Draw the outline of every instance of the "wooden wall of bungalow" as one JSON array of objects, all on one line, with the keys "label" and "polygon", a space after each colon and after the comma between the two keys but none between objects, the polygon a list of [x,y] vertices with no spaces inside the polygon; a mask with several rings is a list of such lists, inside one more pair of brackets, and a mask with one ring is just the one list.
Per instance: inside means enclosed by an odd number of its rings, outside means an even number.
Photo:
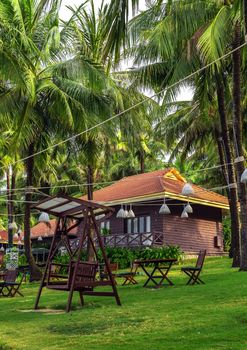
[{"label": "wooden wall of bungalow", "polygon": [[[207,254],[212,255],[221,255],[223,252],[223,239],[222,216],[222,209],[218,208],[195,204],[192,204],[193,209],[193,213],[189,214],[189,218],[180,218],[184,206],[178,205],[182,202],[175,201],[171,202],[169,201],[171,213],[170,215],[163,215],[159,214],[160,205],[139,205],[137,206],[133,205],[133,210],[138,219],[135,221],[140,221],[141,217],[150,217],[150,227],[149,231],[155,236],[162,235],[163,245],[173,245],[180,246],[185,253],[192,254],[196,254],[201,249],[207,249]],[[115,214],[109,219],[110,223],[110,235],[122,234],[126,234],[128,231],[128,219],[124,219],[116,218],[116,214],[120,207],[115,205]],[[132,218],[132,230],[129,226],[129,232],[135,233],[134,226],[134,221]]]}]

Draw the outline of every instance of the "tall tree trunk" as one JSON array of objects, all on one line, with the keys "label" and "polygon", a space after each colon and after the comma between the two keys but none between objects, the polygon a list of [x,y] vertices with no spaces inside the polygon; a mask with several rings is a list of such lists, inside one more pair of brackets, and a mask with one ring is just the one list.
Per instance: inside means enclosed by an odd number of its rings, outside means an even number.
[{"label": "tall tree trunk", "polygon": [[[237,199],[236,197],[235,201],[236,201],[234,206],[231,197],[231,193],[229,188],[227,188],[227,195],[229,202],[230,209],[231,225],[231,245],[229,253],[229,257],[233,259],[234,253],[234,246],[236,245],[235,240],[236,237],[235,232],[240,232],[240,225]],[[228,173],[226,163],[227,165],[227,160],[225,156],[225,149],[224,147],[222,135],[216,130],[215,132],[215,136],[217,141],[218,152],[222,171],[225,184],[228,185],[229,183]],[[233,263],[233,267],[239,267],[240,261],[240,254],[238,254],[238,259],[234,259]],[[237,198],[237,194],[236,192],[236,196]],[[239,247],[238,250],[239,252]]]},{"label": "tall tree trunk", "polygon": [[[90,164],[88,164],[87,169],[87,194],[88,200],[93,200],[93,184],[94,180],[93,175],[93,170]],[[94,250],[90,241],[88,239],[87,246],[87,257],[88,261],[94,261]],[[94,239],[93,230],[90,229],[90,235],[92,242]]]},{"label": "tall tree trunk", "polygon": [[[217,77],[217,92],[218,108],[220,119],[221,128],[223,143],[224,141],[225,156],[227,167],[228,180],[230,184],[236,184],[236,179],[234,167],[233,162],[233,157],[230,136],[225,107],[224,86],[221,81],[221,77]],[[229,203],[231,219],[231,253],[233,258],[232,267],[240,267],[240,244],[239,246],[240,236],[239,216],[238,207],[238,201],[237,188],[232,186],[229,190],[229,196],[230,194]]]},{"label": "tall tree trunk", "polygon": [[10,225],[13,223],[13,208],[11,200],[12,196],[11,191],[11,175],[10,168],[8,168],[6,172],[7,188],[7,198],[8,202],[7,203],[8,221],[8,246],[11,247],[12,247],[13,243],[13,230]]},{"label": "tall tree trunk", "polygon": [[[32,196],[31,192],[27,191],[25,195],[25,201],[26,201],[25,205],[24,228],[24,241],[25,253],[30,269],[30,281],[39,280],[41,279],[42,275],[41,271],[40,271],[35,262],[34,258],[32,254],[31,244],[30,229],[31,204],[28,202],[31,202],[32,198]],[[33,175],[34,161],[33,157],[27,159],[25,164],[26,170],[26,186],[28,189],[28,187],[33,185]],[[34,152],[34,146],[32,143],[29,147],[28,152],[28,156],[33,154]]]},{"label": "tall tree trunk", "polygon": [[[243,127],[242,123],[241,108],[241,54],[240,50],[236,50],[238,51],[233,52],[233,121],[235,153],[236,157],[243,157],[243,161],[237,162],[236,164],[238,183],[238,191],[240,204],[241,232],[241,248],[240,269],[247,271],[247,191],[246,184],[240,182],[241,175],[245,169],[243,148],[242,133]],[[240,24],[237,20],[235,27],[233,43],[233,49],[239,47],[241,40],[240,41],[241,31]]]}]

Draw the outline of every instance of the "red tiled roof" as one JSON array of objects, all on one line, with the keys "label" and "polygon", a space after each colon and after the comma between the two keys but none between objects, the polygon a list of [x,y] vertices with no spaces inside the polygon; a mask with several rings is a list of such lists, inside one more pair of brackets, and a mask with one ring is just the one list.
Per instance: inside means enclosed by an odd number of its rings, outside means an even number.
[{"label": "red tiled roof", "polygon": [[[167,197],[169,197],[169,193],[176,195],[181,196],[182,189],[186,181],[178,172],[175,168],[168,168],[170,169],[165,169],[137,175],[126,177],[109,186],[94,192],[94,200],[102,202],[113,202],[141,197],[148,198],[152,195],[167,193]],[[212,191],[207,190],[199,186],[192,184],[195,193],[190,197],[195,199],[207,202],[219,204],[226,206],[228,206],[228,200],[226,197]],[[85,199],[86,195],[81,198]]]},{"label": "red tiled roof", "polygon": [[56,219],[51,219],[48,226],[46,223],[42,222],[39,223],[32,228],[31,229],[31,238],[37,238],[41,236],[44,237],[48,237],[53,235],[55,230],[56,223]]},{"label": "red tiled roof", "polygon": [[[56,219],[52,219],[49,221],[49,225],[43,222],[41,222],[37,224],[33,227],[31,229],[31,239],[35,239],[39,237],[52,237],[54,234],[56,226]],[[76,234],[77,232],[77,228],[70,230],[70,234]]]},{"label": "red tiled roof", "polygon": [[[0,243],[7,243],[8,241],[8,232],[5,230],[1,230],[0,233]],[[18,238],[14,238],[13,236],[13,240],[15,244],[16,243],[18,242]]]}]

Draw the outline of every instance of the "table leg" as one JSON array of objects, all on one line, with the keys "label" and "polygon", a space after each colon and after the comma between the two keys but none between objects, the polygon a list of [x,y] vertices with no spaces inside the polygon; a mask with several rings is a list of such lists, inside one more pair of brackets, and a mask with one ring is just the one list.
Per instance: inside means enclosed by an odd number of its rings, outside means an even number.
[{"label": "table leg", "polygon": [[149,282],[152,281],[155,285],[159,285],[158,284],[153,278],[154,272],[155,272],[157,267],[155,266],[152,272],[151,273],[151,274],[148,272],[146,268],[142,265],[141,266],[142,268],[145,273],[148,277],[147,281],[144,283],[143,287],[146,287]]}]

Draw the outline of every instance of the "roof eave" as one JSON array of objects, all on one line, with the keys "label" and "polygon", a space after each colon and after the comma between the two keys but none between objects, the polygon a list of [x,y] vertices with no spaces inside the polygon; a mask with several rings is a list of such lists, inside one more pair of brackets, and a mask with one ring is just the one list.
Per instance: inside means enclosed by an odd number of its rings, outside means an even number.
[{"label": "roof eave", "polygon": [[180,194],[177,194],[165,191],[166,192],[161,192],[153,194],[151,194],[135,197],[131,197],[117,200],[109,201],[98,201],[101,203],[107,206],[111,206],[123,204],[131,204],[140,202],[146,199],[148,200],[159,199],[166,197],[183,201],[188,201],[191,203],[203,205],[213,207],[229,210],[229,205],[227,204],[196,198],[194,197],[184,196]]}]

